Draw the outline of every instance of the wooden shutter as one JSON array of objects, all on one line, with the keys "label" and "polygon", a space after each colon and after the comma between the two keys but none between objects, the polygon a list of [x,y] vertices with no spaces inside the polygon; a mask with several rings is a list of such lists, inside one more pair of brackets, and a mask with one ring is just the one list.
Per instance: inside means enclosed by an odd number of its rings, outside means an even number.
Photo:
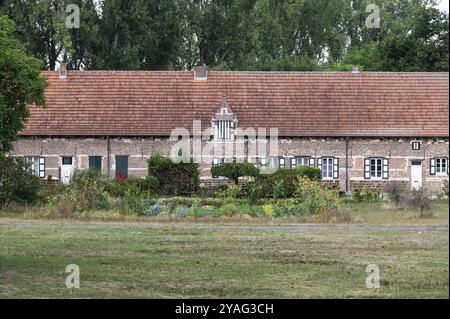
[{"label": "wooden shutter", "polygon": [[44,157],[40,157],[39,160],[39,176],[40,178],[44,178],[45,176],[45,159]]},{"label": "wooden shutter", "polygon": [[315,158],[310,158],[309,161],[309,166],[314,167],[315,165]]},{"label": "wooden shutter", "polygon": [[388,179],[389,177],[389,159],[385,158],[381,160],[383,160],[383,170],[382,175],[383,179]]},{"label": "wooden shutter", "polygon": [[436,175],[436,160],[437,159],[434,158],[430,159],[430,175]]},{"label": "wooden shutter", "polygon": [[333,161],[333,179],[338,179],[339,177],[339,160],[338,158],[334,158]]},{"label": "wooden shutter", "polygon": [[370,179],[370,158],[366,158],[364,161],[364,178],[366,179]]}]

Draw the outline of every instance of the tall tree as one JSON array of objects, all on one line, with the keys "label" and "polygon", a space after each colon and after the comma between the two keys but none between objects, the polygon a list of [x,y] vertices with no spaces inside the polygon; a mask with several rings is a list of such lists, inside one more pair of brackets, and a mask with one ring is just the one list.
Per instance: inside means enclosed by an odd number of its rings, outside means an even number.
[{"label": "tall tree", "polygon": [[25,1],[17,0],[5,0],[2,11],[15,21],[17,27],[15,35],[25,44],[28,51],[33,53],[38,58],[44,62],[44,68],[50,70],[54,70],[60,57],[64,50],[71,47],[69,32],[65,24],[66,13],[65,15],[66,2],[72,2],[68,0],[29,0]]},{"label": "tall tree", "polygon": [[10,151],[12,147],[12,142],[16,139],[18,134],[24,127],[24,123],[29,115],[29,111],[28,106],[32,104],[39,106],[45,106],[45,101],[44,92],[46,85],[46,81],[40,75],[42,64],[39,60],[27,54],[23,45],[13,37],[13,33],[15,29],[14,22],[4,16],[0,16],[0,154],[5,153]]},{"label": "tall tree", "polygon": [[182,22],[179,1],[171,0],[109,0],[102,3],[102,15],[100,21],[99,34],[100,40],[97,47],[91,48],[92,63],[90,68],[99,69],[144,69],[163,70],[175,66],[178,62],[178,52],[180,45],[180,38],[182,34]]}]

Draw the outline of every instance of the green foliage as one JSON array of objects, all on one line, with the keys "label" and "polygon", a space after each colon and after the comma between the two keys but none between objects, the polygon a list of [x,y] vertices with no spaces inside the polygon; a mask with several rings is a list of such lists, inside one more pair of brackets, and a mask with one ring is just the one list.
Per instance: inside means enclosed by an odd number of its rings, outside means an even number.
[{"label": "green foliage", "polygon": [[437,196],[441,199],[448,199],[449,197],[449,180],[445,180],[443,184],[442,190],[440,194]]},{"label": "green foliage", "polygon": [[366,188],[359,190],[355,190],[352,195],[354,200],[357,202],[375,202],[380,200],[381,199],[381,195],[379,191],[371,189],[367,189]]},{"label": "green foliage", "polygon": [[305,211],[310,214],[317,214],[336,211],[340,209],[342,204],[340,197],[338,192],[327,188],[323,185],[316,181],[312,181],[308,178],[300,177],[297,181],[296,186],[295,197],[299,199],[301,203],[302,207],[302,211]]},{"label": "green foliage", "polygon": [[410,208],[410,209],[414,210],[419,211],[420,215],[418,215],[422,218],[429,218],[433,216],[433,213],[431,209],[432,207],[432,201],[430,197],[426,192],[425,190],[421,189],[419,190],[412,190],[409,195],[408,198],[407,203]]},{"label": "green foliage", "polygon": [[316,167],[306,166],[301,166],[295,169],[297,171],[299,176],[301,177],[305,177],[315,181],[318,180],[320,180],[322,177],[320,168]]},{"label": "green foliage", "polygon": [[239,182],[239,177],[254,177],[259,175],[259,170],[253,164],[246,162],[242,163],[227,163],[220,165],[211,167],[211,172],[212,176],[220,176],[225,177],[233,181],[237,186]]},{"label": "green foliage", "polygon": [[45,102],[44,91],[46,87],[46,81],[40,76],[41,62],[33,57],[28,56],[25,49],[22,44],[17,41],[13,35],[15,28],[14,22],[0,15],[0,153],[5,153],[11,150],[13,141],[17,139],[18,133],[24,128],[24,124],[29,115],[29,111],[28,106],[32,104],[39,106],[44,106]]},{"label": "green foliage", "polygon": [[177,196],[182,195],[190,195],[196,193],[199,187],[199,171],[198,164],[194,163],[174,163],[169,159],[157,154],[150,156],[148,161],[149,175],[156,177],[159,183],[159,190],[160,194]]},{"label": "green foliage", "polygon": [[37,200],[41,186],[40,180],[29,172],[25,160],[17,157],[4,156],[0,154],[0,209],[1,209],[7,206],[11,203],[26,204],[32,203]]},{"label": "green foliage", "polygon": [[299,177],[305,177],[313,180],[317,180],[321,178],[320,169],[313,167],[301,167],[293,170],[287,169],[279,169],[274,174],[258,176],[255,181],[249,182],[244,185],[243,186],[240,193],[241,196],[250,198],[254,200],[260,198],[287,198],[294,197],[296,189],[296,184]]},{"label": "green foliage", "polygon": [[386,187],[385,192],[387,196],[390,201],[394,202],[397,207],[404,201],[407,194],[407,191],[405,186],[398,183],[389,183]]},{"label": "green foliage", "polygon": [[143,179],[141,179],[137,180],[137,183],[141,192],[146,192],[157,193],[159,186],[159,182],[157,178],[153,176],[147,176]]},{"label": "green foliage", "polygon": [[[260,0],[197,1],[185,0],[146,1],[140,0],[116,0],[102,1],[97,13],[95,0],[8,0],[0,3],[0,10],[13,19],[18,27],[16,35],[34,55],[45,63],[45,69],[54,70],[57,60],[62,56],[70,68],[130,70],[191,70],[195,65],[205,64],[216,70],[252,70],[281,71],[350,70],[352,64],[360,65],[362,70],[391,71],[448,71],[448,18],[445,12],[438,11],[435,0],[400,1],[396,0],[377,0],[376,4],[380,7],[381,23],[379,30],[367,28],[365,23],[368,16],[366,6],[374,2],[369,0],[302,0],[282,1]],[[80,29],[67,29],[64,24],[67,14],[64,9],[68,3],[77,4],[82,11]]]}]

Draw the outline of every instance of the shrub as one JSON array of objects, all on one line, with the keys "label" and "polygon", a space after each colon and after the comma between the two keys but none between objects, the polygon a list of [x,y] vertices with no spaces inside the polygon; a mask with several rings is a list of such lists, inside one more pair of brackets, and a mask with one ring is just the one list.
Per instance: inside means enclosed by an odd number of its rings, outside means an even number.
[{"label": "shrub", "polygon": [[239,182],[239,177],[255,177],[259,175],[259,170],[253,164],[246,162],[241,163],[227,163],[220,165],[211,167],[211,172],[212,176],[220,176],[225,177],[233,181],[237,186]]},{"label": "shrub", "polygon": [[311,214],[317,214],[326,212],[335,211],[341,209],[341,199],[338,192],[327,188],[318,182],[316,181],[311,181],[309,178],[299,177],[296,186],[296,190],[295,194],[301,204],[300,212],[305,212]]},{"label": "shrub", "polygon": [[441,193],[439,193],[438,198],[441,199],[448,199],[449,197],[449,180],[445,180],[443,184]]},{"label": "shrub", "polygon": [[432,205],[432,201],[426,192],[422,189],[418,190],[412,190],[409,195],[408,198],[408,206],[413,210],[419,211],[420,215],[418,215],[422,218],[428,218],[433,216],[432,209],[431,211]]},{"label": "shrub", "polygon": [[280,169],[272,175],[260,175],[253,181],[246,183],[241,189],[240,196],[249,198],[253,200],[260,198],[289,198],[294,196],[297,180],[300,175],[298,170]]},{"label": "shrub", "polygon": [[407,193],[406,188],[402,185],[398,183],[390,183],[385,187],[385,192],[387,196],[390,201],[394,202],[397,207],[404,201]]},{"label": "shrub", "polygon": [[228,204],[221,206],[218,210],[220,215],[225,216],[230,216],[241,213],[239,207],[234,204]]},{"label": "shrub", "polygon": [[301,177],[306,177],[312,180],[316,181],[317,180],[321,180],[322,176],[321,174],[321,170],[317,167],[303,166],[301,166],[296,169],[296,170]]},{"label": "shrub", "polygon": [[148,209],[144,211],[143,215],[148,217],[153,216],[157,216],[161,214],[163,209],[164,205],[161,201],[159,201],[149,207]]},{"label": "shrub", "polygon": [[194,163],[174,163],[169,159],[157,154],[155,154],[149,158],[148,163],[149,175],[156,177],[159,183],[159,192],[164,195],[173,195],[177,196],[182,195],[190,195],[196,193],[199,187],[199,171],[198,164]]},{"label": "shrub", "polygon": [[147,176],[143,179],[139,179],[137,182],[139,188],[141,192],[145,192],[156,193],[158,190],[159,186],[159,182],[157,178],[153,176]]},{"label": "shrub", "polygon": [[29,171],[25,161],[23,158],[4,156],[0,154],[0,210],[13,202],[21,204],[22,203],[27,204],[32,203],[38,199],[39,191],[41,187],[41,183],[39,178],[33,175]]},{"label": "shrub", "polygon": [[363,189],[361,190],[355,190],[352,195],[354,200],[357,202],[376,202],[380,200],[381,199],[381,195],[379,191],[368,189]]}]

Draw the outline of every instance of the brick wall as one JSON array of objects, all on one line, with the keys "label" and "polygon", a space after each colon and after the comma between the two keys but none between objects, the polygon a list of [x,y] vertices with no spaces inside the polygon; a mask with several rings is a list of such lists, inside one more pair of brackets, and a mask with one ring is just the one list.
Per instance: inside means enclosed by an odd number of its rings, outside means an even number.
[{"label": "brick wall", "polygon": [[[440,192],[444,180],[448,179],[448,175],[430,175],[430,158],[437,157],[449,157],[449,139],[401,139],[397,138],[373,139],[353,138],[348,141],[348,169],[346,166],[346,140],[342,138],[298,138],[292,139],[280,138],[278,146],[279,155],[285,157],[288,166],[290,156],[321,157],[333,157],[339,159],[339,178],[324,182],[338,186],[342,191],[363,188],[383,188],[387,181],[394,181],[410,185],[411,167],[411,160],[418,160],[422,162],[423,187],[433,192]],[[157,152],[169,156],[171,148],[178,142],[167,138],[110,138],[108,152],[108,140],[104,138],[22,138],[14,144],[12,155],[31,156],[42,156],[46,158],[45,176],[60,177],[61,156],[72,156],[75,168],[84,169],[88,168],[88,156],[102,156],[102,172],[115,176],[115,155],[129,155],[129,175],[141,177],[147,174],[147,159],[150,154]],[[384,157],[389,159],[389,180],[364,180],[364,159],[368,157]],[[226,179],[211,179],[210,172],[212,157],[200,165],[203,184],[208,185],[229,183]],[[421,151],[413,151],[411,145],[412,141],[421,141]],[[348,182],[346,175],[348,170]]]}]

